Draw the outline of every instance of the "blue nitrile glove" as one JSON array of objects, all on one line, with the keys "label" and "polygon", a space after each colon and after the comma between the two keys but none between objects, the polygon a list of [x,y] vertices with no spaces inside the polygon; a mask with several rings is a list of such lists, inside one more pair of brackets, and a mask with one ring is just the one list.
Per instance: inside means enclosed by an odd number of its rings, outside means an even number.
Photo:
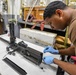
[{"label": "blue nitrile glove", "polygon": [[59,51],[54,49],[52,46],[46,46],[48,47],[44,48],[44,53],[49,52],[53,54],[59,54]]},{"label": "blue nitrile glove", "polygon": [[47,56],[43,58],[43,61],[47,64],[52,64],[54,60],[54,58],[50,56]]}]

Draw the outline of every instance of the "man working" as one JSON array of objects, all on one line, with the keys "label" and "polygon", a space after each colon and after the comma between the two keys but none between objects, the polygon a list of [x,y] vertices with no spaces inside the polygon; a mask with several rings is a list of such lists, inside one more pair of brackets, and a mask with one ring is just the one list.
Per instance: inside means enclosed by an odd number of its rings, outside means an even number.
[{"label": "man working", "polygon": [[[68,47],[70,48],[60,50],[56,50],[52,47],[51,46],[47,46],[44,50],[44,53],[49,52],[53,54],[69,55],[74,55],[75,57],[76,51],[76,10],[69,7],[67,5],[60,1],[53,1],[55,2],[51,2],[45,9],[43,17],[44,17],[45,22],[49,23],[49,24],[52,28],[56,30],[59,29],[63,30],[64,29],[68,26],[69,26],[69,38],[73,44],[75,46]],[[74,64],[69,63],[61,61],[55,58],[50,56],[47,56],[43,58],[43,60],[46,64],[50,64],[54,63],[61,67],[61,68],[67,72],[72,75],[76,75],[76,65]]]}]

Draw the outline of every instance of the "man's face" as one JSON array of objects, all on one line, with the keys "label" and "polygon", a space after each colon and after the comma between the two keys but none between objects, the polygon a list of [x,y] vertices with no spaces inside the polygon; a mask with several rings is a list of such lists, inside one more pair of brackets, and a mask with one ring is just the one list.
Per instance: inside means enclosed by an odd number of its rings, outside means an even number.
[{"label": "man's face", "polygon": [[58,30],[62,30],[66,28],[67,24],[66,26],[67,23],[65,19],[65,16],[61,15],[61,13],[57,14],[55,14],[50,18],[46,18],[45,21],[46,22],[50,25],[52,29]]}]

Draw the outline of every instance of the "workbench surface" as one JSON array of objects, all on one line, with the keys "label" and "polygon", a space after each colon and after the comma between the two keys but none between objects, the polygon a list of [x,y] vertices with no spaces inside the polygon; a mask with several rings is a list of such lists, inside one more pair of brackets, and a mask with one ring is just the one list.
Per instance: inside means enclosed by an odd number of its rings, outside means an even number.
[{"label": "workbench surface", "polygon": [[[47,65],[43,63],[40,64],[42,65],[37,66],[39,65],[37,65],[25,58],[21,55],[19,53],[15,52],[16,55],[15,56],[11,55],[7,55],[5,54],[7,54],[6,47],[9,45],[1,40],[0,41],[0,73],[3,75],[19,75],[18,72],[17,72],[13,69],[7,64],[2,60],[5,55],[7,56],[6,57],[8,58],[16,64],[27,72],[27,75],[56,75],[57,69],[58,66],[54,64],[48,65]],[[28,46],[37,50],[43,52],[43,50],[44,48],[40,46],[38,46],[34,44],[24,41],[24,42],[28,44]],[[5,38],[3,39],[9,40],[9,37],[6,35],[0,35],[0,37]],[[52,55],[51,53],[51,57],[52,56],[59,59],[61,57],[58,55]],[[17,38],[16,40],[17,44],[19,41],[23,41],[22,40]],[[39,68],[42,67],[43,67],[43,69]]]}]

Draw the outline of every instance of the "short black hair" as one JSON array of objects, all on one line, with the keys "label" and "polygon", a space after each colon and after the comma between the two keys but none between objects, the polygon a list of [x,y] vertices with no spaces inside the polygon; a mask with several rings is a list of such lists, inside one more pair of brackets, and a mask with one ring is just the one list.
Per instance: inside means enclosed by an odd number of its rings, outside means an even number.
[{"label": "short black hair", "polygon": [[49,4],[48,5],[45,9],[44,12],[43,16],[44,20],[48,17],[50,18],[54,13],[55,15],[55,11],[58,9],[62,9],[63,10],[67,7],[68,7],[66,4],[61,1],[54,1]]}]

